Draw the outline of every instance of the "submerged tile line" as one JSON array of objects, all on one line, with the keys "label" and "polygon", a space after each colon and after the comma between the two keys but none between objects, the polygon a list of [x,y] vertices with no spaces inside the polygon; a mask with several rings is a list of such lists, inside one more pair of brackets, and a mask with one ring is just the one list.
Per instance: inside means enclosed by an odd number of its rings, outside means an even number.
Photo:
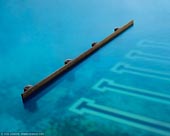
[{"label": "submerged tile line", "polygon": [[170,73],[163,72],[154,70],[150,70],[145,68],[141,68],[133,66],[128,65],[130,64],[124,63],[123,62],[121,63],[122,62],[118,63],[113,67],[111,69],[112,72],[121,73],[121,74],[125,72],[126,72],[139,75],[144,76],[150,77],[153,78],[158,78],[158,79],[170,81]]},{"label": "submerged tile line", "polygon": [[136,50],[131,50],[126,56],[126,58],[131,59],[139,59],[139,58],[143,59],[156,61],[160,62],[164,61],[162,62],[170,62],[170,57],[161,56],[157,55],[150,54],[148,53],[144,53],[140,51]]},{"label": "submerged tile line", "polygon": [[73,104],[69,109],[69,110],[78,114],[89,114],[97,116],[110,120],[124,124],[149,131],[163,135],[164,135],[168,136],[170,133],[170,124],[166,122],[164,122],[150,118],[136,114],[127,112],[113,108],[107,107],[102,105],[96,104],[94,100],[89,99],[85,98],[81,98]]},{"label": "submerged tile line", "polygon": [[149,40],[143,40],[138,43],[137,44],[138,47],[152,47],[156,48],[169,49],[170,45],[170,43],[166,42],[157,42]]},{"label": "submerged tile line", "polygon": [[137,88],[126,85],[119,84],[114,81],[115,80],[111,80],[103,78],[97,82],[92,88],[93,89],[101,92],[105,92],[109,91],[117,93],[119,93],[135,97],[140,97],[140,98],[149,100],[154,101],[165,104],[170,104],[170,95],[156,92],[151,91],[144,89]]},{"label": "submerged tile line", "polygon": [[155,49],[159,50],[163,50],[161,51],[167,50],[165,51],[170,51],[170,48],[166,46],[163,47],[159,46],[153,46],[155,45],[151,46],[153,45],[147,46],[148,45],[145,45],[137,47],[140,48],[149,48],[157,50]]}]

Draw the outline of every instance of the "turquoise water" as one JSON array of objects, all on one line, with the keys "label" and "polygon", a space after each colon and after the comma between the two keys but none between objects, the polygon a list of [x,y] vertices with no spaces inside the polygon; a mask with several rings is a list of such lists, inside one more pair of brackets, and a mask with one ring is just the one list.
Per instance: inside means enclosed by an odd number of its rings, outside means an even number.
[{"label": "turquoise water", "polygon": [[[168,0],[161,1],[147,0],[140,1],[134,0],[129,1],[125,0],[114,1],[110,0],[100,1],[95,0],[87,1],[81,1],[75,0],[66,2],[59,0],[31,0],[27,1],[15,0],[1,0],[0,3],[0,103],[0,132],[44,132],[45,135],[68,136],[128,136],[149,136],[170,135],[170,94],[169,90],[170,86],[170,52],[170,35],[169,28],[170,12],[169,8],[170,4]],[[74,58],[91,47],[91,43],[95,41],[100,41],[113,31],[114,27],[121,26],[128,22],[131,18],[135,20],[135,25],[127,31],[108,44],[89,58],[49,86],[31,101],[24,106],[20,96],[23,91],[23,87],[28,84],[33,85],[63,65],[65,59],[70,58]]]}]

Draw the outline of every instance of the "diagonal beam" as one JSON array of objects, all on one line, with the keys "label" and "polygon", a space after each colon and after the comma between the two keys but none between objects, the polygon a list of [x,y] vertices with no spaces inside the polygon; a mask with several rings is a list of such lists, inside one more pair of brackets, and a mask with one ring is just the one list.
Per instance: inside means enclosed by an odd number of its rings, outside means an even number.
[{"label": "diagonal beam", "polygon": [[44,79],[28,89],[21,94],[23,102],[24,102],[32,96],[39,92],[41,88],[45,86],[49,83],[66,72],[71,68],[72,68],[91,55],[106,44],[112,40],[126,30],[132,26],[133,26],[134,22],[132,19],[131,21],[126,24],[120,28],[116,29],[117,30],[103,40],[97,43],[95,43],[95,45],[93,47],[86,51],[76,58],[68,63],[64,66],[57,70],[53,73]]}]

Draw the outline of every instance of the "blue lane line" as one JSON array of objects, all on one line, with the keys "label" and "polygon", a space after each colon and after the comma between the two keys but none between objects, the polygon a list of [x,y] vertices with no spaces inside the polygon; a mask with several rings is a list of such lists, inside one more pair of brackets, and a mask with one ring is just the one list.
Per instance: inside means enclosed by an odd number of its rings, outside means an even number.
[{"label": "blue lane line", "polygon": [[150,47],[159,48],[166,49],[170,49],[170,43],[166,42],[157,42],[149,40],[144,40],[140,41],[137,45],[137,46],[142,47]]},{"label": "blue lane line", "polygon": [[156,92],[151,91],[143,89],[132,87],[129,86],[116,83],[114,80],[111,80],[103,78],[104,79],[102,79],[97,83],[93,86],[93,89],[103,92],[110,91],[114,92],[121,93],[128,95],[131,95],[136,97],[140,97],[145,99],[157,101],[157,102],[166,104],[170,104],[170,95]]},{"label": "blue lane line", "polygon": [[118,122],[133,126],[138,128],[147,130],[152,132],[157,133],[168,136],[170,135],[170,124],[165,122],[160,121],[150,118],[127,112],[116,109],[111,108],[104,106],[96,104],[95,103],[93,100],[91,100],[84,98],[80,98],[76,103],[71,106],[70,110],[79,114],[83,114],[85,113],[92,114],[98,116]]},{"label": "blue lane line", "polygon": [[130,121],[130,122],[134,122],[140,124],[147,125],[145,126],[150,126],[155,128],[160,129],[167,131],[170,131],[170,130],[169,126],[168,128],[164,126],[158,125],[160,124],[155,124],[151,122],[147,122],[143,120],[133,118],[126,116],[116,113],[109,111],[108,111],[98,108],[88,105],[87,102],[83,102],[79,107],[76,108],[80,110],[82,109],[86,109],[94,111],[105,114],[116,117],[117,118],[119,118]]},{"label": "blue lane line", "polygon": [[140,51],[134,50],[130,51],[126,56],[127,58],[132,59],[136,59],[140,58],[149,60],[160,61],[164,61],[169,62],[170,61],[170,57],[155,55],[147,53],[144,53]]},{"label": "blue lane line", "polygon": [[113,72],[121,73],[126,72],[139,75],[141,76],[145,76],[153,78],[158,78],[158,79],[170,81],[170,73],[163,72],[149,69],[137,67],[131,66],[129,64],[120,62],[121,63],[117,63],[111,70]]}]

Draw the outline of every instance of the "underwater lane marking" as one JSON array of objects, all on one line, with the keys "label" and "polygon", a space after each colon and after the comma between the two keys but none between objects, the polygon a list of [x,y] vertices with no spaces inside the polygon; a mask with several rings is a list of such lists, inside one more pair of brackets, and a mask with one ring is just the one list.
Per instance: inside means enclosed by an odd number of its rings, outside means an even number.
[{"label": "underwater lane marking", "polygon": [[135,66],[130,66],[129,64],[125,63],[117,63],[112,69],[111,67],[111,71],[114,72],[123,74],[121,73],[126,72],[139,75],[141,76],[145,76],[153,78],[158,78],[158,79],[170,81],[170,73],[161,72],[159,71],[151,70],[143,68],[133,67]]},{"label": "underwater lane marking", "polygon": [[140,51],[136,50],[132,50],[125,56],[129,59],[136,59],[140,58],[148,60],[161,61],[163,61],[170,62],[170,57],[166,57],[157,55],[153,55],[148,53],[144,53]]},{"label": "underwater lane marking", "polygon": [[165,43],[149,42],[147,41],[139,41],[141,42],[137,43],[137,46],[140,48],[151,48],[165,50],[170,51],[170,43],[169,45]]},{"label": "underwater lane marking", "polygon": [[104,92],[109,91],[123,94],[137,97],[154,101],[161,103],[168,104],[170,104],[170,95],[166,94],[165,94],[154,92],[147,90],[137,88],[128,86],[126,85],[119,84],[114,82],[113,80],[105,79],[104,78],[102,79],[93,86],[93,89],[99,91]]},{"label": "underwater lane marking", "polygon": [[91,114],[96,116],[103,117],[103,118],[117,122],[131,126],[149,131],[163,135],[167,136],[170,135],[170,124],[165,122],[160,121],[150,118],[131,113],[116,109],[107,107],[102,105],[95,104],[95,101],[84,98],[80,98],[77,102],[72,105],[69,110],[78,114]]},{"label": "underwater lane marking", "polygon": [[170,44],[165,42],[157,42],[149,40],[144,40],[140,41],[137,45],[139,47],[150,47],[159,48],[166,49],[170,49]]}]

